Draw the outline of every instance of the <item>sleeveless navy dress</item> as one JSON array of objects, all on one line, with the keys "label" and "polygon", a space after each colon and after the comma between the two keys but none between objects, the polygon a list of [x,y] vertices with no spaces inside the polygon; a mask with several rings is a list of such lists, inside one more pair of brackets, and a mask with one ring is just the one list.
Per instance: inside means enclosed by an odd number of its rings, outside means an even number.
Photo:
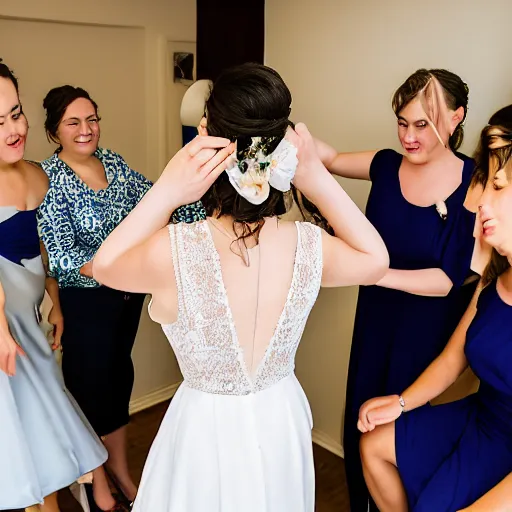
[{"label": "sleeveless navy dress", "polygon": [[477,393],[462,400],[438,406],[427,405],[402,415],[396,422],[395,437],[398,469],[406,490],[410,512],[454,512],[469,506],[495,486],[512,471],[512,307],[500,298],[494,282],[481,292],[478,304],[478,311],[467,333],[465,351],[470,366],[480,380],[480,387]]},{"label": "sleeveless navy dress", "polygon": [[407,270],[440,268],[452,279],[453,287],[447,297],[426,297],[377,286],[360,287],[356,313],[349,368],[344,430],[344,445],[346,469],[352,512],[367,512],[369,494],[364,481],[359,452],[360,433],[357,429],[359,407],[367,400],[374,397],[400,393],[411,384],[442,351],[471,300],[476,284],[462,286],[469,274],[474,242],[475,215],[463,207],[474,167],[473,160],[461,154],[456,155],[464,162],[462,181],[460,185],[445,202],[447,209],[447,219],[442,219],[435,206],[421,207],[409,203],[402,194],[399,179],[399,169],[404,156],[392,150],[381,150],[373,159],[370,171],[372,185],[365,213],[382,237],[390,254],[390,268]]}]

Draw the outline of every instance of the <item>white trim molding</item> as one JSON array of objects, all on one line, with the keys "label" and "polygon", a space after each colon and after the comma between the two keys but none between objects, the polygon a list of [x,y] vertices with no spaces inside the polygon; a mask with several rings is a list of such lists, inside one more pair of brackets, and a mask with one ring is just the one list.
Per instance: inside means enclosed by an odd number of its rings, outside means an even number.
[{"label": "white trim molding", "polygon": [[160,388],[145,395],[131,401],[129,409],[130,415],[137,413],[163,402],[169,400],[173,397],[181,383],[181,381],[174,384]]},{"label": "white trim molding", "polygon": [[312,433],[312,437],[313,443],[318,445],[336,455],[344,459],[344,451],[342,446],[340,442],[333,439],[322,431],[313,428]]}]

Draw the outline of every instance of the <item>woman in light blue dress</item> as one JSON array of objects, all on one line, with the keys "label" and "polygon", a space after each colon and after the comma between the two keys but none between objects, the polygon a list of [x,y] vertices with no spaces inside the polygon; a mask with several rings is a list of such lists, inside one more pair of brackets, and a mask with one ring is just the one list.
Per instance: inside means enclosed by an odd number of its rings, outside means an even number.
[{"label": "woman in light blue dress", "polygon": [[[38,236],[36,212],[48,189],[48,180],[44,172],[36,165],[23,160],[28,125],[20,104],[17,80],[7,66],[0,61],[0,510],[22,509],[40,504],[40,510],[47,512],[58,512],[56,492],[93,472],[96,494],[105,511],[116,505],[108,489],[102,468],[107,456],[105,449],[66,390],[52,350],[40,325],[40,307],[45,291],[45,275]],[[49,320],[56,324],[54,350],[58,345],[63,326],[56,283],[47,279],[46,286],[54,304]]]}]

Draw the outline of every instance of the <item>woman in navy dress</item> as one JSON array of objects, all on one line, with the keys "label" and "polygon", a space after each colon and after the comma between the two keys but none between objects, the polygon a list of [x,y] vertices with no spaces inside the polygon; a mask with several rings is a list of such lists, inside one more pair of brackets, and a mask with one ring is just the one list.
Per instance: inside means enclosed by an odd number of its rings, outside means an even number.
[{"label": "woman in navy dress", "polygon": [[[512,105],[497,112],[483,131],[477,158],[476,182],[485,185],[479,208],[478,223],[484,241],[493,248],[493,253],[474,298],[444,351],[401,396],[394,395],[370,400],[361,408],[358,426],[365,434],[360,442],[366,481],[374,499],[382,512],[422,511],[453,512],[464,510],[468,512],[509,510],[512,502],[512,290],[512,173]],[[481,381],[477,393],[459,401],[439,406],[425,405],[451,385],[469,364]]]},{"label": "woman in navy dress", "polygon": [[352,512],[367,512],[369,496],[361,468],[357,422],[359,408],[367,400],[375,396],[400,392],[413,382],[442,351],[471,299],[475,285],[463,286],[469,274],[474,244],[473,234],[475,217],[464,205],[474,166],[473,161],[457,151],[463,141],[463,123],[466,117],[468,101],[468,87],[457,75],[445,70],[418,70],[394,94],[393,107],[398,123],[398,134],[405,156],[390,149],[377,152],[339,154],[321,142],[316,142],[323,161],[331,172],[340,176],[371,180],[372,184],[366,211],[367,216],[383,238],[390,255],[390,271],[377,285],[360,288],[353,336],[348,379],[344,431],[344,452]]}]

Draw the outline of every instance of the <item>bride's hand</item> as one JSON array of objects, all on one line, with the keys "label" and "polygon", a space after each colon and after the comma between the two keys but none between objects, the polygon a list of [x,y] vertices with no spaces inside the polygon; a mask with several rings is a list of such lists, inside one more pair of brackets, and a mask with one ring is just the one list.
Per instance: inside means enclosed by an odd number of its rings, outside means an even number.
[{"label": "bride's hand", "polygon": [[328,173],[321,161],[316,148],[315,141],[304,123],[297,123],[294,130],[289,128],[286,134],[285,138],[297,148],[298,165],[295,176],[292,183],[302,192],[307,196],[309,188],[315,185],[316,178],[318,172],[324,172]]},{"label": "bride's hand", "polygon": [[224,138],[205,136],[197,136],[180,150],[176,154],[167,165],[157,183],[159,187],[165,187],[170,203],[174,206],[176,204],[183,205],[192,203],[200,199],[225,169],[234,150],[234,144]]}]

